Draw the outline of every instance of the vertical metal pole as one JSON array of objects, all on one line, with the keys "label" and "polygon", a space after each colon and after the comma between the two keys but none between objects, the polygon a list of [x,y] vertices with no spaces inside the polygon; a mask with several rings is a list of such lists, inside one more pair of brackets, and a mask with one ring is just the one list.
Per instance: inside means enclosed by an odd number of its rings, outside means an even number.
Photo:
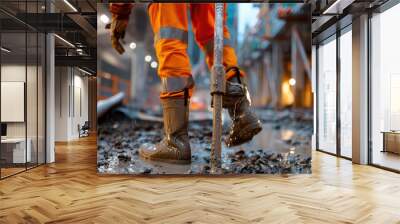
[{"label": "vertical metal pole", "polygon": [[342,102],[341,95],[341,64],[340,60],[341,60],[340,44],[341,44],[340,40],[341,32],[340,27],[337,27],[336,36],[336,154],[338,157],[342,157],[341,148],[341,100]]},{"label": "vertical metal pole", "polygon": [[213,132],[211,150],[211,173],[217,173],[221,165],[221,149],[222,127],[222,97],[225,91],[225,87],[224,70],[222,62],[223,56],[223,25],[224,7],[224,3],[215,3],[215,13],[214,48],[214,63],[212,72],[211,89],[211,94],[213,98]]}]

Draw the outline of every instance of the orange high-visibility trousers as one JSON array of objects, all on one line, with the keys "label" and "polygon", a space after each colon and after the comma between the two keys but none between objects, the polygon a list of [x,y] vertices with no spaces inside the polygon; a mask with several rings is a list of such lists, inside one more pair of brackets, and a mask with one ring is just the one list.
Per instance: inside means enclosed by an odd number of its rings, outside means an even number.
[{"label": "orange high-visibility trousers", "polygon": [[[161,98],[174,97],[184,97],[185,91],[190,98],[194,84],[191,74],[191,67],[189,57],[187,53],[188,37],[188,11],[189,9],[196,42],[205,53],[208,67],[211,68],[213,64],[213,59],[215,4],[211,3],[152,3],[149,7],[149,15],[154,34],[154,43],[157,57],[159,62],[158,73],[161,79],[162,89],[160,96]],[[237,58],[234,49],[230,43],[230,34],[225,24],[226,16],[226,11],[225,9],[224,20],[224,36],[223,59],[223,64],[226,70],[232,67],[237,67]],[[236,74],[235,70],[231,70],[226,75],[227,80]],[[243,72],[239,73],[243,76]]]}]

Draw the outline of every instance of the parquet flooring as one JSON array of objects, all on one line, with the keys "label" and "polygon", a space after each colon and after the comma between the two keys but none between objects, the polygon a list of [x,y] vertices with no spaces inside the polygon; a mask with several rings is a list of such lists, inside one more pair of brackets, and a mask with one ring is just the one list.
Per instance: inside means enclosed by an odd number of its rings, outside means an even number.
[{"label": "parquet flooring", "polygon": [[56,148],[56,163],[40,167],[0,181],[0,223],[374,223],[400,223],[400,175],[368,166],[351,165],[351,162],[318,152],[313,152],[313,174],[283,177],[277,176],[180,177],[99,176],[96,172],[96,141],[93,136],[67,144],[58,144]]}]

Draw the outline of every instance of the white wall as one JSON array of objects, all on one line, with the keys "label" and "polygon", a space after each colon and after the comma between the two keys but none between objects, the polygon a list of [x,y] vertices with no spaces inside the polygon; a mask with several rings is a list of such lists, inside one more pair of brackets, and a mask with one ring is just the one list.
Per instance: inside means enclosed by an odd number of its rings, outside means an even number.
[{"label": "white wall", "polygon": [[78,124],[83,125],[85,121],[88,121],[88,78],[81,72],[75,68],[67,67],[56,67],[56,77],[55,108],[56,129],[55,138],[56,141],[68,141],[76,139],[79,137],[78,128]]},{"label": "white wall", "polygon": [[74,87],[75,85],[74,92],[75,105],[74,110],[75,110],[74,117],[72,125],[74,127],[72,131],[74,136],[78,136],[78,129],[76,128],[78,124],[83,125],[85,121],[88,121],[88,80],[87,76],[75,75],[74,78]]},{"label": "white wall", "polygon": [[69,108],[69,98],[68,94],[69,90],[70,77],[68,75],[68,71],[69,71],[67,67],[56,67],[55,70],[55,141],[68,141],[69,124],[68,126]]}]

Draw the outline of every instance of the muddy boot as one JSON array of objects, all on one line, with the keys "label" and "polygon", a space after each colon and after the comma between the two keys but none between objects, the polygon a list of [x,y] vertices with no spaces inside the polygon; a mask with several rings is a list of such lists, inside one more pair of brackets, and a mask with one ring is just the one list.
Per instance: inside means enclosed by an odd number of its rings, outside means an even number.
[{"label": "muddy boot", "polygon": [[163,115],[165,136],[163,140],[155,145],[147,143],[142,145],[139,150],[140,157],[147,159],[171,163],[185,164],[191,162],[191,151],[188,134],[189,101],[184,99],[170,98],[168,99],[161,99],[163,108]]},{"label": "muddy boot", "polygon": [[223,107],[228,109],[229,114],[232,120],[232,126],[231,126],[228,138],[226,139],[226,143],[228,147],[239,145],[249,141],[262,130],[262,125],[255,113],[251,110],[250,105],[250,97],[247,88],[239,74],[239,70],[237,68],[233,68],[237,71],[237,75],[226,81],[226,92],[223,99]]}]

